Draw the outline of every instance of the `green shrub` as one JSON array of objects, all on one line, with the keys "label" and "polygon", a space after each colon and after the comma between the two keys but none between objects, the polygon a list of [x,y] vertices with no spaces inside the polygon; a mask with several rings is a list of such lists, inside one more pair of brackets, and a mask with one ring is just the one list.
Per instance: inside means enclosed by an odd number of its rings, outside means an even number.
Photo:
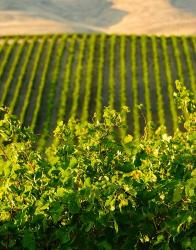
[{"label": "green shrub", "polygon": [[196,198],[195,194],[196,182],[196,161],[194,147],[196,136],[195,128],[196,108],[195,103],[190,94],[181,84],[177,83],[178,92],[175,96],[178,106],[183,111],[179,121],[183,126],[182,131],[177,131],[171,136],[167,134],[164,126],[153,132],[151,128],[146,127],[145,134],[138,140],[134,140],[131,135],[127,135],[121,141],[117,135],[123,126],[122,113],[127,111],[125,107],[120,114],[108,108],[104,110],[103,122],[99,122],[95,115],[93,123],[81,123],[76,120],[70,120],[67,124],[60,122],[54,132],[55,140],[43,155],[36,151],[34,137],[29,129],[22,127],[20,123],[4,109],[1,109],[0,132],[0,238],[0,249],[83,249],[87,250],[96,249],[123,249],[196,249]]}]

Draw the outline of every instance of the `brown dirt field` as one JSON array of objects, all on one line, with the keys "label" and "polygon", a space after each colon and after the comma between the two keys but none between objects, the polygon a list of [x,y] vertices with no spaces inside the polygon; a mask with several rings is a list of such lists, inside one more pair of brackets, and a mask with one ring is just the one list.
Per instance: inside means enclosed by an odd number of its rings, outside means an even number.
[{"label": "brown dirt field", "polygon": [[138,34],[155,34],[159,35],[163,34],[167,35],[172,34],[196,34],[196,0],[108,0],[22,0],[18,1],[14,0],[1,0],[0,5],[0,35],[38,34],[49,33],[80,32],[96,32]]}]

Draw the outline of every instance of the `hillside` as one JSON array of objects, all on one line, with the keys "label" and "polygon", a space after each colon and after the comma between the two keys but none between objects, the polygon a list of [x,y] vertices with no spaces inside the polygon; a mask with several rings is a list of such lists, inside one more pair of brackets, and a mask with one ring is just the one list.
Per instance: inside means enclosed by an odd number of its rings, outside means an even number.
[{"label": "hillside", "polygon": [[196,34],[196,0],[168,0],[112,0],[27,0],[22,0],[18,1],[12,0],[1,0],[0,5],[0,35],[13,34],[34,34],[53,33],[76,32],[103,32],[110,33],[143,34]]},{"label": "hillside", "polygon": [[144,103],[143,113],[147,120],[152,120],[158,125],[166,125],[170,134],[177,125],[177,114],[173,99],[174,84],[176,79],[186,83],[187,87],[195,92],[196,60],[196,37],[175,37],[135,36],[75,35],[19,37],[1,39],[0,50],[0,105],[10,106],[11,111],[19,117],[23,124],[30,126],[38,134],[42,134],[44,141],[56,125],[57,120],[67,120],[71,117],[76,117],[84,121],[91,119],[94,112],[100,117],[104,107],[109,105],[118,110],[125,105],[129,106],[132,111],[126,118],[128,130],[136,136],[143,132],[145,121],[137,107],[140,103]]}]

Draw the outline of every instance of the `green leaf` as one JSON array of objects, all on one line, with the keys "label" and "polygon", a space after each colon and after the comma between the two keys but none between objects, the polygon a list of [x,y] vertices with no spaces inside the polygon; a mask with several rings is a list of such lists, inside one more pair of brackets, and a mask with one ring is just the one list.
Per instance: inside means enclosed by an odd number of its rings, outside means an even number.
[{"label": "green leaf", "polygon": [[179,185],[179,187],[178,185],[174,191],[173,196],[173,202],[175,203],[179,202],[182,198],[183,188],[183,186]]},{"label": "green leaf", "polygon": [[88,232],[93,228],[94,224],[94,223],[90,221],[88,225],[85,229],[85,232]]},{"label": "green leaf", "polygon": [[54,233],[56,234],[56,238],[60,240],[61,244],[65,244],[69,242],[70,240],[70,234],[66,231],[63,229],[59,229]]},{"label": "green leaf", "polygon": [[124,138],[124,143],[127,144],[132,142],[133,138],[130,134],[128,135]]},{"label": "green leaf", "polygon": [[11,219],[11,215],[10,212],[6,211],[2,211],[1,213],[0,211],[0,221],[9,221]]},{"label": "green leaf", "polygon": [[183,249],[191,249],[195,250],[196,249],[191,247],[193,247],[192,244],[191,240],[188,236],[186,239],[184,239],[182,243]]},{"label": "green leaf", "polygon": [[191,174],[192,177],[196,177],[196,169],[194,169]]},{"label": "green leaf", "polygon": [[196,249],[196,237],[193,237],[192,240],[192,244],[191,249],[194,250]]},{"label": "green leaf", "polygon": [[61,187],[57,188],[56,196],[59,197],[63,197],[65,193],[65,189]]},{"label": "green leaf", "polygon": [[77,164],[78,162],[76,158],[74,157],[73,156],[70,160],[69,165],[70,168],[74,168]]},{"label": "green leaf", "polygon": [[196,177],[192,178],[188,180],[186,185],[185,188],[185,192],[187,196],[192,197],[195,195],[196,183],[196,178],[194,178]]},{"label": "green leaf", "polygon": [[114,227],[117,234],[119,230],[119,229],[118,225],[115,219],[114,221]]},{"label": "green leaf", "polygon": [[101,247],[106,250],[112,250],[112,246],[106,241],[103,241],[99,243],[98,246]]},{"label": "green leaf", "polygon": [[35,250],[36,248],[35,240],[34,235],[31,231],[27,230],[29,231],[25,231],[24,236],[22,241],[23,247],[29,250]]},{"label": "green leaf", "polygon": [[164,235],[158,235],[157,238],[157,240],[156,240],[154,245],[160,244],[161,243],[165,240]]},{"label": "green leaf", "polygon": [[85,180],[84,185],[85,183],[85,187],[90,187],[91,185],[91,178],[89,177],[88,176]]},{"label": "green leaf", "polygon": [[77,201],[77,197],[76,197],[72,195],[71,194],[69,201],[68,206],[70,213],[75,214],[79,212],[80,210],[80,204],[78,199]]}]

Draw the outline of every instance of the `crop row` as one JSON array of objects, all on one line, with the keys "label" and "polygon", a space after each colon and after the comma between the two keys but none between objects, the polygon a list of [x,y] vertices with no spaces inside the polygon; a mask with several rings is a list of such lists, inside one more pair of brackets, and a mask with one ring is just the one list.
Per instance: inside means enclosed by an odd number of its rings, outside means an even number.
[{"label": "crop row", "polygon": [[93,34],[89,40],[89,54],[87,64],[86,77],[85,86],[85,90],[83,106],[81,118],[82,121],[86,121],[88,120],[89,112],[89,104],[91,93],[91,87],[93,78],[93,68],[94,54],[95,46],[96,36],[94,35]]},{"label": "crop row", "polygon": [[70,115],[73,119],[74,118],[77,116],[78,106],[78,102],[80,93],[81,75],[82,75],[83,61],[85,49],[86,39],[87,41],[87,35],[83,35],[81,38],[79,52],[78,56],[78,60],[75,71],[74,88],[73,94],[72,97],[73,102]]},{"label": "crop row", "polygon": [[[163,54],[164,68],[166,77],[166,81],[167,89],[168,90],[167,94],[169,98],[169,102],[170,110],[171,113],[173,126],[174,130],[177,129],[177,113],[173,97],[173,92],[174,90],[173,85],[174,85],[172,77],[172,73],[170,65],[171,65],[170,63],[168,51],[167,41],[168,40],[164,37],[161,38]],[[176,53],[174,54],[179,56],[179,54]]]},{"label": "crop row", "polygon": [[157,107],[158,119],[159,125],[165,125],[165,118],[164,120],[165,115],[163,99],[162,94],[162,90],[160,74],[159,56],[158,51],[157,44],[157,40],[155,36],[153,36],[151,37],[152,45],[152,58],[154,66],[154,73],[156,88],[157,103]]},{"label": "crop row", "polygon": [[137,57],[136,52],[136,36],[132,36],[131,43],[131,61],[132,65],[131,69],[132,81],[132,87],[133,97],[132,95],[133,101],[133,108],[132,106],[133,112],[133,126],[134,136],[137,137],[140,135],[140,125],[139,118],[138,101],[138,87],[137,70],[137,65],[136,61]]},{"label": "crop row", "polygon": [[51,76],[50,83],[50,87],[48,96],[47,100],[46,113],[46,118],[45,118],[41,135],[40,145],[39,143],[40,148],[42,148],[44,147],[47,140],[50,126],[52,118],[54,105],[54,101],[56,89],[57,81],[59,73],[60,63],[62,58],[63,52],[65,45],[66,36],[63,36],[59,46],[58,47],[57,52],[55,57],[55,61]]},{"label": "crop row", "polygon": [[110,55],[109,60],[109,70],[108,68],[109,72],[109,106],[113,108],[114,108],[114,101],[115,97],[114,88],[115,84],[114,69],[115,54],[115,50],[113,49],[115,49],[116,37],[115,35],[112,35],[110,39],[110,50],[109,57]]},{"label": "crop row", "polygon": [[[7,46],[5,53],[5,54],[2,60],[0,70],[0,78],[1,78],[3,74],[9,58],[12,51],[16,43],[17,37],[12,44],[11,42],[11,45],[5,42],[4,45],[6,48]],[[3,48],[2,49],[3,51]]]},{"label": "crop row", "polygon": [[64,120],[66,111],[67,109],[67,103],[68,93],[70,85],[70,78],[71,76],[74,57],[74,51],[76,43],[76,35],[73,35],[72,39],[69,40],[69,46],[68,53],[69,53],[68,57],[64,71],[63,84],[61,91],[60,102],[59,110],[58,111],[57,120],[60,121]]},{"label": "crop row", "polygon": [[141,50],[142,58],[143,76],[144,89],[145,95],[145,100],[146,114],[147,122],[153,121],[152,120],[151,103],[150,91],[149,84],[149,79],[148,62],[148,57],[147,52],[148,54],[147,47],[147,41],[146,36],[142,36],[141,41]]},{"label": "crop row", "polygon": [[[24,46],[26,42],[26,38],[22,43],[18,44],[17,50],[13,59],[13,61],[10,68],[9,74],[5,81],[3,90],[0,102],[0,106],[3,106],[8,93],[10,88],[10,85],[13,79],[14,79],[14,75],[18,62],[20,59],[20,57],[23,51]],[[8,62],[8,57],[5,64],[5,67],[7,62]]]},{"label": "crop row", "polygon": [[43,72],[42,72],[40,81],[39,86],[38,92],[36,100],[36,103],[32,118],[31,126],[32,130],[35,130],[35,127],[37,122],[39,110],[40,110],[41,102],[43,96],[43,92],[46,81],[46,77],[48,70],[50,60],[51,54],[52,56],[52,51],[56,40],[56,36],[53,36],[51,40],[47,43],[49,43],[47,50],[48,52],[45,59],[44,64]]},{"label": "crop row", "polygon": [[20,69],[20,72],[19,77],[17,81],[15,89],[13,98],[10,104],[10,111],[13,112],[18,98],[19,96],[21,87],[24,80],[25,74],[29,63],[30,57],[32,53],[35,43],[36,37],[35,37],[32,42],[31,42],[27,51],[22,65]]},{"label": "crop row", "polygon": [[105,45],[106,35],[102,35],[100,36],[99,47],[99,57],[97,75],[97,89],[96,102],[96,106],[95,110],[97,115],[98,120],[99,119],[101,118],[102,108],[102,97],[103,81],[103,77],[104,61]]},{"label": "crop row", "polygon": [[[126,66],[125,55],[126,41],[126,37],[124,36],[122,36],[120,42],[120,75],[120,87],[121,85],[120,92],[120,105],[122,109],[127,104],[126,95],[126,69],[127,71]],[[127,124],[127,113],[123,114],[123,118],[126,124]],[[126,129],[122,129],[121,133],[123,134],[121,136],[123,137],[126,131]]]},{"label": "crop row", "polygon": [[31,95],[34,82],[37,72],[38,68],[38,64],[40,60],[41,54],[46,41],[46,37],[45,36],[41,42],[40,42],[35,56],[33,65],[29,80],[27,89],[23,105],[21,110],[20,115],[19,117],[22,123],[24,123],[24,119],[26,114],[26,112],[30,103],[29,102],[30,97]]},{"label": "crop row", "polygon": [[185,55],[188,71],[189,75],[190,83],[192,91],[196,94],[195,89],[196,78],[194,70],[194,65],[193,67],[192,61],[191,54],[190,54],[188,42],[186,37],[183,36],[182,38],[182,42]]}]

